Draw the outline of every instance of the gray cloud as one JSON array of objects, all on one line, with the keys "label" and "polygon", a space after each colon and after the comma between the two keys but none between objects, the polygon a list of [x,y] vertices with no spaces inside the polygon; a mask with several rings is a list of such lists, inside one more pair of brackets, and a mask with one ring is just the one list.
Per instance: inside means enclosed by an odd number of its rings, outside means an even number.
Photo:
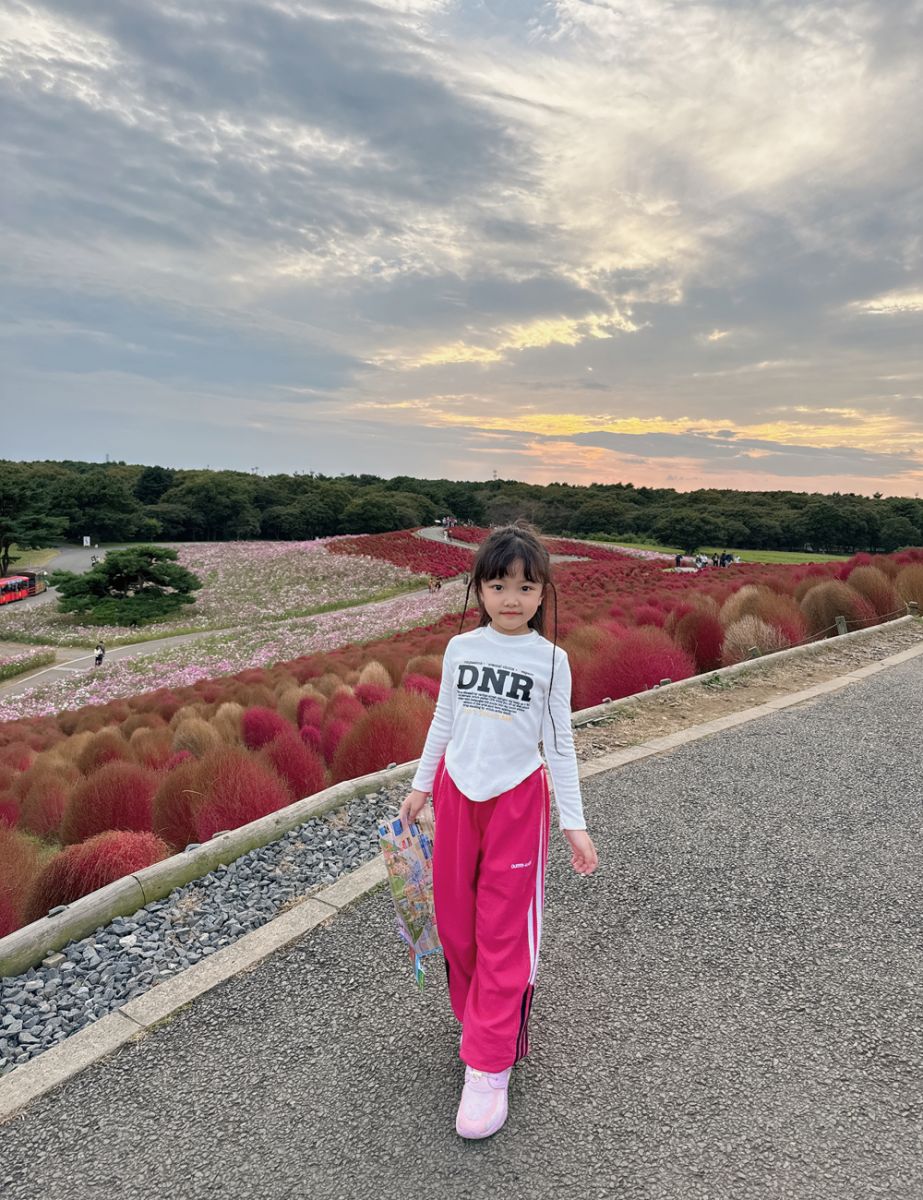
[{"label": "gray cloud", "polygon": [[[714,428],[783,423],[797,440],[815,424],[851,430],[857,413],[881,418],[874,451],[668,434],[615,443],[596,433],[563,440],[663,463],[672,456],[695,459],[701,470],[867,477],[920,471],[906,439],[921,430],[919,312],[870,317],[849,303],[923,287],[918,222],[923,200],[920,124],[906,118],[918,93],[922,3],[861,0],[835,9],[813,0],[720,0],[689,7],[550,1],[220,0],[203,7],[110,0],[12,0],[0,82],[5,118],[5,286],[0,292],[9,380],[66,429],[92,378],[105,412],[121,410],[138,434],[134,458],[149,453],[143,408],[156,393],[161,421],[182,423],[187,440],[206,438],[187,423],[189,405],[216,394],[244,421],[266,418],[281,387],[313,406],[317,397],[342,397],[340,427],[330,415],[329,446],[359,448],[369,429],[356,414],[363,399],[396,404],[451,393],[484,396],[513,419],[522,403],[531,411],[714,422]],[[497,346],[511,327],[602,319],[614,308],[631,314],[638,330],[534,344],[505,353],[500,361],[400,367],[443,345]],[[440,462],[473,464],[488,442],[457,428],[420,434]],[[381,472],[397,471],[407,433],[394,419],[392,439],[376,431]],[[517,460],[522,436],[498,443]],[[267,434],[267,454],[287,449]]]},{"label": "gray cloud", "polygon": [[598,447],[650,460],[680,458],[693,459],[704,470],[713,472],[725,468],[736,470],[750,468],[761,473],[800,478],[808,476],[851,476],[874,479],[920,471],[923,461],[911,456],[868,451],[847,447],[824,447],[800,446],[744,437],[728,437],[698,432],[629,434],[600,432],[543,438],[548,441],[566,441],[582,446]]}]

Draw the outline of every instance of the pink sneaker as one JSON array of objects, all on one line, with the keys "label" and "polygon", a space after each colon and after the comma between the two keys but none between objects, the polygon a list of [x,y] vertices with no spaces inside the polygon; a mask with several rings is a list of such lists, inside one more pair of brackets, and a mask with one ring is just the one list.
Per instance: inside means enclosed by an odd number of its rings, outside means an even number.
[{"label": "pink sneaker", "polygon": [[508,1108],[507,1088],[512,1067],[498,1073],[488,1073],[466,1066],[465,1081],[456,1120],[456,1131],[462,1137],[470,1139],[486,1138],[501,1128],[507,1118]]}]

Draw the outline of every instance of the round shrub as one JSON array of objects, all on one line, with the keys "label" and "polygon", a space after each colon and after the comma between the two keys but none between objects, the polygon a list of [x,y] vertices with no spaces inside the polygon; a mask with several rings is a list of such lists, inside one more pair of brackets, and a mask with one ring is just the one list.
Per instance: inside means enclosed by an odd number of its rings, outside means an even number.
[{"label": "round shrub", "polygon": [[48,859],[50,853],[37,839],[22,832],[0,823],[0,938],[18,928],[24,923],[28,896],[43,865]]},{"label": "round shrub", "polygon": [[849,630],[866,628],[877,622],[877,616],[871,604],[849,585],[837,580],[828,580],[813,587],[804,595],[801,604],[809,635],[813,638],[836,635],[836,616],[844,616]]},{"label": "round shrub", "polygon": [[138,763],[152,770],[164,770],[172,754],[172,735],[165,725],[159,728],[138,727],[130,736],[129,745]]},{"label": "round shrub", "polygon": [[217,748],[223,744],[223,739],[217,730],[207,721],[199,717],[191,717],[177,724],[172,738],[171,749],[173,753],[186,750],[196,757],[201,758],[208,752]]},{"label": "round shrub", "polygon": [[369,708],[376,704],[382,703],[392,695],[393,689],[389,686],[384,686],[372,683],[357,683],[354,689],[355,696],[365,708]]},{"label": "round shrub", "polygon": [[411,673],[404,675],[401,685],[402,690],[418,693],[435,701],[437,700],[440,688],[440,681],[429,676]]},{"label": "round shrub", "polygon": [[78,780],[82,782],[82,777],[76,767],[64,760],[56,764],[52,762],[37,764],[22,776],[18,782],[20,799],[19,827],[30,834],[46,840],[55,837],[60,827],[73,789]]},{"label": "round shrub", "polygon": [[234,829],[286,806],[292,802],[288,790],[278,775],[255,757],[233,747],[225,747],[207,754],[201,761],[198,779],[203,795],[197,799],[193,813],[197,841],[204,842],[220,831]]},{"label": "round shrub", "polygon": [[319,700],[317,695],[304,695],[299,702],[296,715],[298,726],[312,725],[320,729],[323,723],[326,701]]},{"label": "round shrub", "polygon": [[375,660],[371,660],[364,665],[359,672],[358,685],[372,685],[390,690],[393,686],[391,675],[381,663]]},{"label": "round shrub", "polygon": [[273,709],[262,706],[246,708],[241,717],[241,730],[244,743],[251,750],[260,749],[275,737],[291,728],[290,724]]},{"label": "round shrub", "polygon": [[11,768],[15,771],[22,771],[28,769],[35,757],[35,753],[25,741],[14,741],[0,748],[0,766]]},{"label": "round shrub", "polygon": [[663,627],[667,614],[665,610],[650,604],[640,604],[634,610],[634,618],[635,624],[639,626],[648,625]]},{"label": "round shrub", "polygon": [[342,720],[351,725],[364,714],[364,707],[351,690],[345,688],[334,693],[328,700],[324,715],[324,723],[326,724],[333,720]]},{"label": "round shrub", "polygon": [[895,578],[895,585],[897,593],[905,603],[913,601],[917,603],[923,612],[923,564],[917,563],[912,563],[901,568]]},{"label": "round shrub", "polygon": [[199,779],[200,762],[191,756],[184,761],[173,767],[159,785],[152,802],[152,827],[155,834],[177,850],[182,850],[191,843],[197,841],[194,808],[203,794]]},{"label": "round shrub", "polygon": [[345,734],[336,751],[331,772],[332,783],[354,778],[385,768],[391,762],[404,763],[420,756],[434,709],[433,703],[423,695],[401,689],[387,701],[368,710],[360,720]]},{"label": "round shrub", "polygon": [[403,678],[405,679],[409,675],[421,675],[434,679],[438,684],[441,680],[443,659],[441,655],[417,655],[410,658],[405,666]]},{"label": "round shrub", "polygon": [[138,730],[142,729],[147,730],[162,729],[166,727],[167,721],[160,714],[152,712],[132,713],[121,723],[119,729],[122,736],[131,742],[132,735]]},{"label": "round shrub", "polygon": [[133,756],[127,741],[116,729],[106,728],[95,734],[80,755],[77,761],[78,768],[87,776],[100,767],[111,762],[133,762]]},{"label": "round shrub", "polygon": [[691,677],[697,672],[694,658],[676,644],[664,631],[650,626],[628,629],[622,637],[614,641],[613,652],[583,667],[582,671],[585,676],[584,686],[594,698],[590,703],[599,703],[607,696],[613,700],[647,690],[665,678],[675,681]]},{"label": "round shrub", "polygon": [[766,588],[759,588],[760,593],[753,606],[750,614],[777,629],[782,636],[784,647],[799,644],[807,639],[808,632],[804,614],[799,604],[792,596]]},{"label": "round shrub", "polygon": [[724,637],[724,628],[716,615],[705,611],[693,611],[682,617],[677,623],[673,637],[675,641],[685,652],[693,657],[699,672],[715,670],[721,660],[721,650]]},{"label": "round shrub", "polygon": [[321,731],[318,727],[311,725],[306,725],[301,727],[299,731],[302,742],[309,748],[318,752],[323,758],[323,744]]},{"label": "round shrub", "polygon": [[211,723],[224,743],[231,745],[239,745],[243,743],[242,728],[242,718],[244,709],[241,704],[231,701],[225,701],[217,709],[212,719]]},{"label": "round shrub", "polygon": [[758,602],[760,594],[760,588],[753,584],[745,584],[729,596],[721,606],[719,614],[722,625],[726,628],[740,618],[753,612]]},{"label": "round shrub", "polygon": [[848,577],[848,584],[870,603],[879,617],[888,618],[903,612],[904,607],[896,589],[890,578],[875,566],[861,565],[852,570]]},{"label": "round shrub", "polygon": [[258,756],[283,779],[289,790],[292,800],[302,799],[322,790],[326,785],[326,768],[323,758],[307,746],[292,729],[276,737],[261,750]]},{"label": "round shrub", "polygon": [[0,791],[0,826],[14,827],[18,824],[20,815],[20,807],[18,798],[12,793],[8,791]]},{"label": "round shrub", "polygon": [[70,903],[84,895],[166,858],[170,853],[170,848],[151,832],[136,832],[109,830],[66,848],[49,860],[39,872],[30,890],[25,907],[25,920],[29,922],[39,919],[55,906]]},{"label": "round shrub", "polygon": [[158,783],[157,775],[136,763],[109,762],[77,784],[70,796],[60,828],[60,839],[66,844],[78,843],[107,830],[150,831],[152,827],[152,802]]},{"label": "round shrub", "polygon": [[753,614],[748,614],[731,623],[726,630],[722,649],[721,666],[727,666],[749,659],[752,648],[756,648],[761,654],[769,654],[788,647],[789,643],[779,628],[768,623]]},{"label": "round shrub", "polygon": [[321,741],[321,748],[324,759],[327,764],[332,764],[335,755],[340,742],[353,726],[350,722],[340,719],[335,719],[326,723],[320,733]]}]

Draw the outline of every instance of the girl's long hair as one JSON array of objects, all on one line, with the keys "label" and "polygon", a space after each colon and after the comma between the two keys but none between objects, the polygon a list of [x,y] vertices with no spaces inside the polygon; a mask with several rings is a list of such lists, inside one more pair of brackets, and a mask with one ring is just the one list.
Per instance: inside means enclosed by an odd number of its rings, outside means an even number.
[{"label": "girl's long hair", "polygon": [[543,601],[527,624],[542,636],[546,636],[546,603],[550,592],[554,602],[552,665],[549,686],[548,704],[557,751],[557,736],[550,704],[551,689],[553,685],[555,652],[557,644],[557,593],[553,580],[550,556],[535,526],[523,520],[493,530],[480,545],[475,555],[458,632],[462,632],[469,605],[469,597],[473,587],[479,613],[478,628],[489,624],[490,618],[482,602],[481,586],[489,580],[503,578],[513,573],[517,562],[521,563],[525,577],[530,582],[539,584],[543,589]]}]

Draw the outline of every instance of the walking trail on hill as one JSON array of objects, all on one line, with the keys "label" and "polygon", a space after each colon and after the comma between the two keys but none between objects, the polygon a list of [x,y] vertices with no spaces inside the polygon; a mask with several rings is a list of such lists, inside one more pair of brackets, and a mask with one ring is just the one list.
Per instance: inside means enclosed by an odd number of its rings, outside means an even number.
[{"label": "walking trail on hill", "polygon": [[[923,1193],[923,1000],[918,896],[923,857],[918,825],[923,751],[914,714],[923,710],[923,655],[830,694],[583,781],[585,808],[602,864],[590,879],[572,873],[562,835],[552,837],[546,917],[530,1035],[533,1051],[512,1073],[510,1121],[487,1142],[463,1142],[453,1130],[463,1073],[442,970],[436,961],[420,994],[395,929],[389,896],[380,889],[294,944],[214,989],[168,1022],[34,1102],[2,1129],[4,1200],[94,1200],[142,1188],[146,1200],[231,1196],[360,1200],[521,1195],[540,1200],[569,1196],[649,1200],[915,1200]],[[808,656],[797,661],[802,686],[813,679]],[[668,714],[667,693],[647,703]]]},{"label": "walking trail on hill", "polygon": [[[54,649],[58,660],[56,664],[17,676],[11,680],[0,684],[0,696],[6,697],[25,693],[38,684],[42,685],[64,678],[73,673],[84,674],[92,667],[94,652],[84,647],[73,647],[34,645],[35,650]],[[106,652],[106,663],[158,654],[165,650],[221,634],[231,638],[238,629],[250,630],[250,626],[232,626],[219,629],[213,628],[113,647]],[[89,570],[91,550],[67,548],[69,566],[65,567],[54,560],[54,569]],[[22,643],[0,642],[0,653],[16,653],[28,650],[30,646]],[[20,603],[28,604],[47,603],[56,598],[56,592],[50,590]],[[383,600],[372,600],[360,605],[349,605],[350,609],[373,609],[378,605],[390,603],[396,598],[391,596]],[[407,598],[428,594],[426,588],[419,588],[405,593]],[[308,615],[293,620],[306,621],[312,619]],[[420,533],[427,536],[435,531],[425,530]],[[464,545],[465,549],[472,550],[470,546]]]}]

